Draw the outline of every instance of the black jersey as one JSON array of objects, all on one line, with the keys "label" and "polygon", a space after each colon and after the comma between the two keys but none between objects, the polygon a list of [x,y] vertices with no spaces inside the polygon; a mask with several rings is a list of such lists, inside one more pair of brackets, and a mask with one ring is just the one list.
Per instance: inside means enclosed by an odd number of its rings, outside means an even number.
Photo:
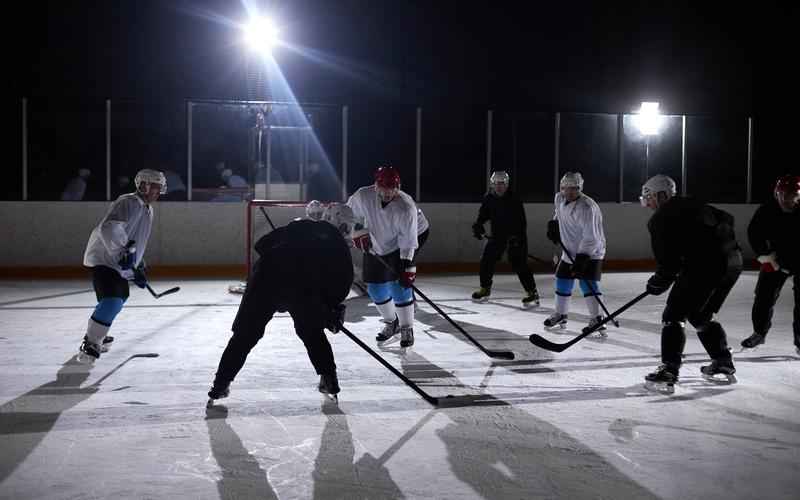
[{"label": "black jersey", "polygon": [[523,204],[509,188],[503,195],[499,197],[491,193],[486,194],[480,207],[477,220],[477,224],[482,225],[488,221],[491,223],[491,235],[496,238],[503,239],[513,236],[524,238],[526,237],[526,229],[527,223]]},{"label": "black jersey", "polygon": [[778,265],[794,273],[800,272],[800,208],[788,213],[782,210],[776,200],[772,199],[758,208],[748,226],[748,239],[752,248],[757,255],[765,255],[775,251],[777,257]]}]

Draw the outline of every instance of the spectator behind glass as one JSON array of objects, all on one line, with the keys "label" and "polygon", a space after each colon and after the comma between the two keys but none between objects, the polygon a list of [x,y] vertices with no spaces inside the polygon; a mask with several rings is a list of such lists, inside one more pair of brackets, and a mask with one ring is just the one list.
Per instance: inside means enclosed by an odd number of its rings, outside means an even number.
[{"label": "spectator behind glass", "polygon": [[69,180],[64,189],[61,195],[61,201],[79,201],[83,200],[87,187],[87,181],[91,174],[91,170],[84,168],[80,168],[77,176]]},{"label": "spectator behind glass", "polygon": [[186,200],[187,198],[187,188],[179,174],[173,170],[167,170],[164,172],[167,182],[168,190],[166,194],[159,199],[167,201]]}]

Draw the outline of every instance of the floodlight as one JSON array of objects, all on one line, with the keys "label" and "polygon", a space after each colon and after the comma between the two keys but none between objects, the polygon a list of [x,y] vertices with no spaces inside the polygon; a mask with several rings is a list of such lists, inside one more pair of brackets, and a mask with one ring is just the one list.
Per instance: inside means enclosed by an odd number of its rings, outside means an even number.
[{"label": "floodlight", "polygon": [[249,46],[254,50],[265,55],[270,55],[272,49],[278,42],[278,29],[271,19],[265,17],[253,18],[245,28],[245,39]]},{"label": "floodlight", "polygon": [[654,135],[658,134],[662,121],[662,116],[659,111],[659,102],[642,102],[637,117],[636,123],[641,133],[646,136]]}]

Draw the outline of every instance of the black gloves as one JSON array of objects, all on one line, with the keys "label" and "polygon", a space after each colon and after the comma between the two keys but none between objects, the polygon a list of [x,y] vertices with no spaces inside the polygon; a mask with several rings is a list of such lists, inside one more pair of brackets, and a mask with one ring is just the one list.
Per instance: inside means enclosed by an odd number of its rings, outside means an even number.
[{"label": "black gloves", "polygon": [[575,277],[580,278],[584,277],[589,267],[591,260],[588,254],[578,253],[575,257],[574,262],[572,265],[572,272]]},{"label": "black gloves", "polygon": [[134,240],[129,240],[125,246],[122,254],[120,259],[118,263],[121,269],[125,270],[132,269],[134,266],[136,249]]},{"label": "black gloves", "polygon": [[660,295],[669,289],[674,279],[664,277],[656,273],[648,281],[646,287],[647,292],[653,295]]},{"label": "black gloves", "polygon": [[551,241],[556,245],[560,243],[560,235],[559,224],[557,220],[549,220],[547,227],[547,238]]},{"label": "black gloves", "polygon": [[145,272],[145,267],[143,263],[134,269],[134,274],[133,281],[139,288],[144,289],[146,286],[148,281]]},{"label": "black gloves", "polygon": [[344,322],[346,306],[343,304],[338,304],[332,308],[329,312],[325,322],[325,328],[331,332],[335,334],[339,332]]},{"label": "black gloves", "polygon": [[482,239],[484,234],[485,234],[485,230],[483,225],[476,222],[472,226],[473,235],[476,239],[480,240]]}]

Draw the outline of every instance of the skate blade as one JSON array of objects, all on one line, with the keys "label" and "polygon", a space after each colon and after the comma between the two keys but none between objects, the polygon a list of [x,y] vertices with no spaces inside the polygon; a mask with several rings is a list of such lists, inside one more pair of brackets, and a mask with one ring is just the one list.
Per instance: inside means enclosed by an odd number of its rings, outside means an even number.
[{"label": "skate blade", "polygon": [[675,390],[674,384],[670,384],[666,383],[645,381],[644,386],[648,391],[657,392],[663,394],[673,394]]},{"label": "skate blade", "polygon": [[566,327],[566,323],[558,323],[558,324],[550,326],[544,326],[544,330],[565,329]]},{"label": "skate blade", "polygon": [[738,380],[734,374],[718,374],[712,375],[700,374],[707,381],[719,385],[730,385],[734,384],[738,382]]},{"label": "skate blade", "polygon": [[538,302],[531,302],[529,303],[523,303],[522,306],[525,309],[532,308],[536,308],[540,307],[540,303]]},{"label": "skate blade", "polygon": [[338,395],[334,394],[324,393],[322,393],[324,399],[331,403],[338,404],[339,400],[338,399]]},{"label": "skate blade", "polygon": [[216,400],[209,398],[206,404],[206,408],[212,408],[214,405]]},{"label": "skate blade", "polygon": [[488,302],[489,298],[487,297],[483,297],[485,298],[475,299],[473,297],[472,301],[475,303],[484,303]]},{"label": "skate blade", "polygon": [[92,356],[81,351],[80,351],[76,357],[76,361],[79,363],[86,365],[92,365],[94,362],[96,358]]},{"label": "skate blade", "polygon": [[596,331],[589,335],[590,338],[597,339],[604,339],[608,338],[608,334],[606,330],[598,330],[600,331]]},{"label": "skate blade", "polygon": [[377,341],[377,345],[380,347],[385,347],[400,341],[400,337],[399,334],[397,334],[386,340],[382,341]]}]

